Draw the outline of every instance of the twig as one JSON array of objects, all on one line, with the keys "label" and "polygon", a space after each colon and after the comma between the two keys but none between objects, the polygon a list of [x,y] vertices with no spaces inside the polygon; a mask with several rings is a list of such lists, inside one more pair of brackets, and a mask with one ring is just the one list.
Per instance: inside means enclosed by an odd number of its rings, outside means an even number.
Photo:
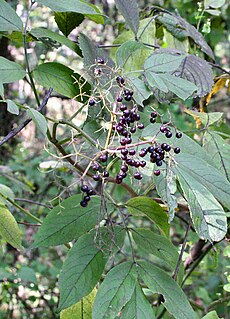
[{"label": "twig", "polygon": [[21,222],[17,221],[18,224],[20,224],[24,225],[28,227],[39,227],[42,225],[38,224],[34,224],[23,222]]},{"label": "twig", "polygon": [[219,65],[215,63],[209,62],[210,65],[222,71],[222,72],[227,74],[230,75],[230,71],[227,71],[227,70],[223,68]]},{"label": "twig", "polygon": [[21,198],[15,198],[15,201],[18,201],[30,203],[36,205],[41,206],[52,209],[53,207],[53,206],[45,204],[35,201],[27,199]]},{"label": "twig", "polygon": [[[16,128],[10,131],[0,142],[0,146],[1,146],[7,142],[14,137],[28,125],[32,120],[31,118],[30,118],[26,120],[20,125]],[[49,99],[53,89],[51,88],[50,87],[47,94],[44,98],[40,106],[38,107],[37,111],[40,112],[41,112],[46,105]]]}]

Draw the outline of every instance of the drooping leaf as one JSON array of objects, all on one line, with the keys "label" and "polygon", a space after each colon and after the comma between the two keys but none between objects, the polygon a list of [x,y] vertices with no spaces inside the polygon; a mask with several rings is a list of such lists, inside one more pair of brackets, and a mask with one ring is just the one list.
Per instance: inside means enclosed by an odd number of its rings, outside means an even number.
[{"label": "drooping leaf", "polygon": [[156,18],[159,22],[163,24],[166,29],[170,32],[177,38],[182,40],[188,37],[192,38],[193,40],[201,49],[204,52],[210,57],[214,60],[214,55],[211,49],[206,42],[203,36],[195,27],[190,24],[180,16],[179,15],[175,15],[171,13],[165,13],[161,12],[163,13],[158,14]]},{"label": "drooping leaf", "polygon": [[26,71],[18,64],[7,59],[3,57],[0,57],[0,67],[1,79],[1,83],[9,83],[17,81],[21,79],[26,75]]},{"label": "drooping leaf", "polygon": [[13,247],[18,249],[22,249],[23,248],[22,243],[22,233],[14,217],[11,213],[5,206],[1,205],[0,206],[0,236]]},{"label": "drooping leaf", "polygon": [[134,267],[132,262],[126,262],[118,265],[108,272],[97,293],[93,308],[93,314],[92,319],[103,319],[114,318],[118,313],[127,303],[131,298],[133,294],[136,284],[136,274],[133,268]]},{"label": "drooping leaf", "polygon": [[[0,199],[0,203],[7,204],[8,202],[4,197],[4,196],[8,198],[13,201],[14,201],[15,196],[13,191],[12,190],[12,189],[7,186],[3,184],[0,184]],[[1,196],[2,193],[3,196]]]},{"label": "drooping leaf", "polygon": [[139,197],[132,198],[126,203],[129,213],[134,214],[147,216],[150,220],[154,222],[161,231],[161,232],[167,236],[169,235],[169,230],[168,217],[166,213],[162,207],[157,203],[155,201],[148,197],[142,196],[137,196]]},{"label": "drooping leaf", "polygon": [[229,182],[230,182],[230,147],[229,140],[224,140],[218,133],[210,131],[207,131],[205,135],[204,142],[204,147],[208,153],[212,156],[215,167],[219,170],[225,175]]},{"label": "drooping leaf", "polygon": [[121,13],[125,19],[125,21],[134,33],[135,34],[137,34],[139,27],[140,22],[139,18],[139,14],[138,5],[136,0],[125,0],[127,1],[119,0],[115,0],[116,5]]},{"label": "drooping leaf", "polygon": [[76,304],[68,308],[61,311],[60,315],[60,319],[80,319],[78,318],[85,319],[92,319],[92,309],[94,301],[96,294],[96,289],[94,289],[89,295],[85,297],[80,301]]},{"label": "drooping leaf", "polygon": [[224,238],[227,231],[227,220],[226,215],[222,207],[215,198],[210,191],[189,174],[182,169],[178,166],[176,170],[178,177],[178,179],[189,207],[192,220],[197,233],[201,239],[212,241],[219,241]]},{"label": "drooping leaf", "polygon": [[138,104],[143,105],[143,101],[149,98],[151,94],[151,92],[145,84],[144,81],[136,77],[129,77],[131,76],[127,77],[127,80],[134,93],[133,96],[134,99]]},{"label": "drooping leaf", "polygon": [[[83,102],[87,99],[83,96],[81,96],[78,81],[80,81],[80,83],[84,83],[86,81],[77,74],[73,70],[62,64],[54,62],[48,62],[40,65],[35,68],[34,72],[34,76],[37,83],[45,87],[52,87],[56,91],[61,94],[70,98],[76,98],[79,102]],[[82,92],[88,92],[90,87],[87,81],[82,88]]]},{"label": "drooping leaf", "polygon": [[8,3],[4,0],[0,0],[0,31],[4,31],[8,32],[13,31],[22,31],[23,25],[22,21],[16,13],[14,9],[11,7],[9,3]]},{"label": "drooping leaf", "polygon": [[176,184],[176,180],[175,175],[172,170],[170,170],[167,166],[166,169],[161,172],[160,176],[154,176],[154,180],[156,187],[157,192],[163,201],[168,207],[169,213],[169,221],[170,223],[173,219],[178,205],[177,206],[177,201],[175,196],[174,195],[177,189]]},{"label": "drooping leaf", "polygon": [[[136,229],[132,229],[132,236],[139,249],[144,252],[144,255],[151,254],[161,259],[169,266],[170,270],[175,270],[178,262],[179,256],[178,252],[174,245],[171,242],[171,241],[164,236],[158,235],[151,231],[151,230],[139,228],[134,228]],[[182,263],[179,273],[180,281],[183,276],[183,265]]]},{"label": "drooping leaf", "polygon": [[19,109],[17,105],[16,105],[14,101],[8,99],[6,100],[7,104],[7,111],[13,114],[18,115],[19,113]]},{"label": "drooping leaf", "polygon": [[215,83],[211,91],[206,98],[206,104],[207,106],[210,102],[212,98],[212,96],[222,89],[226,84],[228,81],[230,84],[230,75],[224,74],[223,75],[219,77],[214,79],[215,81]]},{"label": "drooping leaf", "polygon": [[43,136],[46,136],[47,129],[47,125],[46,118],[41,113],[34,109],[30,108],[27,110],[29,117],[31,117],[39,131],[41,132]]},{"label": "drooping leaf", "polygon": [[35,28],[30,31],[30,34],[37,38],[37,39],[42,41],[47,39],[51,39],[55,43],[57,42],[68,47],[70,49],[76,53],[81,56],[81,51],[77,44],[72,41],[64,36],[62,35],[45,28]]},{"label": "drooping leaf", "polygon": [[67,37],[75,28],[81,24],[84,19],[84,15],[74,12],[55,12],[55,21],[57,24],[60,31]]},{"label": "drooping leaf", "polygon": [[198,182],[200,182],[204,187],[208,189],[215,198],[224,206],[230,210],[230,184],[226,177],[216,168],[200,158],[193,155],[187,154],[181,154],[183,153],[177,155],[176,159],[179,168],[186,172]]},{"label": "drooping leaf", "polygon": [[204,0],[204,5],[205,9],[210,8],[208,7],[215,8],[219,8],[224,5],[226,0]]},{"label": "drooping leaf", "polygon": [[164,271],[150,263],[146,261],[139,261],[138,263],[137,270],[141,277],[145,283],[153,293],[158,293],[164,295],[164,301],[163,305],[168,311],[171,314],[177,319],[198,319],[198,317],[192,308],[188,301],[186,296],[183,291],[177,283]]},{"label": "drooping leaf", "polygon": [[76,303],[89,294],[99,281],[104,269],[107,260],[104,256],[101,247],[96,247],[95,238],[95,234],[93,231],[92,233],[81,236],[78,240],[73,246],[68,253],[67,257],[64,263],[60,274],[59,281],[60,295],[59,310],[69,307]]},{"label": "drooping leaf", "polygon": [[81,0],[73,0],[69,1],[63,0],[55,1],[57,0],[38,0],[38,4],[39,3],[48,7],[54,11],[57,12],[74,12],[84,14],[90,14],[97,15],[99,14],[97,11],[95,6],[93,5],[91,5],[85,1]]},{"label": "drooping leaf", "polygon": [[130,300],[125,306],[123,310],[122,309],[121,319],[128,319],[126,318],[133,319],[154,319],[156,318],[152,308],[150,304],[146,298],[139,284],[137,283],[134,290],[133,294]]},{"label": "drooping leaf", "polygon": [[92,197],[92,198],[89,204],[86,208],[81,207],[80,203],[82,196],[80,195],[74,195],[65,200],[59,205],[53,208],[49,213],[45,219],[38,232],[35,236],[35,240],[32,247],[48,246],[64,244],[74,239],[76,239],[93,228],[97,224],[98,220],[98,214],[100,213],[100,209],[101,203],[99,197]]},{"label": "drooping leaf", "polygon": [[196,123],[196,127],[199,128],[200,128],[201,124],[202,124],[206,127],[213,124],[221,119],[223,115],[223,113],[219,112],[213,112],[209,113],[193,111],[194,110],[185,109],[184,112],[190,115],[195,119]]}]

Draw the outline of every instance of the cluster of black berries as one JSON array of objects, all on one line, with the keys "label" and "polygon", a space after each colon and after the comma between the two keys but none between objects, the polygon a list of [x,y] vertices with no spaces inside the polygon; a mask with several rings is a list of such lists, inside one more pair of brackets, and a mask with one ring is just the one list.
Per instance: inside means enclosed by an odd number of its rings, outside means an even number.
[{"label": "cluster of black berries", "polygon": [[[96,181],[98,181],[102,178],[100,177],[108,178],[109,176],[109,172],[103,168],[102,169],[104,170],[100,171],[101,167],[101,165],[99,163],[95,162],[92,167],[92,168],[95,172],[94,176],[93,174],[93,179]],[[101,164],[106,163],[108,158],[108,154],[106,153],[102,154],[99,158],[99,161]]]},{"label": "cluster of black berries", "polygon": [[81,202],[80,201],[80,205],[83,207],[86,207],[91,198],[90,196],[95,195],[95,191],[87,186],[88,185],[82,185],[81,188],[82,191],[84,196]]}]

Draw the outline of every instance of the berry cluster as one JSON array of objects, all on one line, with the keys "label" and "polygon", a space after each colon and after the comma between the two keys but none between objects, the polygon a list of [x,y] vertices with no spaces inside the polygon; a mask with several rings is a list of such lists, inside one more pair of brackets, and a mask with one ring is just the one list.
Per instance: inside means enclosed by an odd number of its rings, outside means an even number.
[{"label": "berry cluster", "polygon": [[86,207],[91,198],[90,196],[95,195],[95,191],[87,186],[88,185],[82,185],[81,188],[82,191],[84,196],[81,202],[80,201],[80,205],[83,207]]},{"label": "berry cluster", "polygon": [[[98,181],[102,178],[100,177],[108,178],[109,176],[109,172],[104,168],[103,167],[101,172],[101,165],[99,163],[95,162],[92,167],[93,171],[95,171],[95,175],[94,173],[93,178],[96,181]],[[106,163],[108,158],[108,154],[106,153],[104,154],[103,154],[99,157],[99,161],[101,164]]]}]

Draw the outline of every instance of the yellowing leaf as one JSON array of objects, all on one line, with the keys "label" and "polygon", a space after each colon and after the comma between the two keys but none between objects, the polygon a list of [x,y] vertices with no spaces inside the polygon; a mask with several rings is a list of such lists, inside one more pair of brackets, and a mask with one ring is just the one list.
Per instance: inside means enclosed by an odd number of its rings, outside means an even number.
[{"label": "yellowing leaf", "polygon": [[21,243],[22,243],[22,234],[20,229],[15,219],[8,209],[4,206],[0,205],[0,236],[15,248],[22,249],[23,247]]},{"label": "yellowing leaf", "polygon": [[61,311],[60,315],[60,319],[80,319],[78,318],[85,319],[92,319],[92,308],[96,294],[96,287],[90,294],[82,299],[82,300],[68,308],[65,309]]},{"label": "yellowing leaf", "polygon": [[202,123],[201,119],[200,119],[199,115],[196,115],[199,114],[197,111],[196,113],[198,114],[195,114],[194,111],[188,110],[190,109],[185,109],[184,112],[192,116],[196,122],[196,128],[197,128],[199,129]]},{"label": "yellowing leaf", "polygon": [[221,119],[223,115],[223,113],[219,112],[213,112],[207,113],[203,112],[199,112],[191,110],[185,109],[185,113],[189,114],[190,115],[195,119],[196,123],[196,127],[199,128],[200,128],[201,124],[205,125],[203,126],[208,126],[213,124]]},{"label": "yellowing leaf", "polygon": [[208,105],[209,104],[212,97],[212,96],[222,89],[227,83],[228,81],[228,90],[230,90],[230,76],[225,74],[225,75],[218,77],[217,80],[214,85],[211,92],[208,95],[206,99],[206,105]]}]

